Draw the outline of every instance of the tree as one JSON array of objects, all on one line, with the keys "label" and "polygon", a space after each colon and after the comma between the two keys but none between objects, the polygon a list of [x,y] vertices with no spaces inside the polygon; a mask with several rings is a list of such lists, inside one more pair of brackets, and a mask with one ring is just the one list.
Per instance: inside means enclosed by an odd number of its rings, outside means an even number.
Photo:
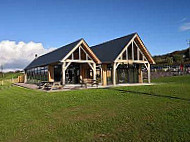
[{"label": "tree", "polygon": [[168,57],[166,58],[167,64],[171,66],[173,63],[173,58],[172,57]]},{"label": "tree", "polygon": [[183,56],[181,55],[174,55],[173,58],[174,56],[174,61],[179,64],[183,63]]}]

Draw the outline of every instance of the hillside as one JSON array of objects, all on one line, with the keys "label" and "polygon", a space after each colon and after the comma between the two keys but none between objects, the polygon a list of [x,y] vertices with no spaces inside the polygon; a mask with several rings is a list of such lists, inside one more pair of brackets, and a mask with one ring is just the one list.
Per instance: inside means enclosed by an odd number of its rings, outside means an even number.
[{"label": "hillside", "polygon": [[189,48],[186,49],[178,51],[175,51],[167,54],[154,56],[153,57],[156,63],[156,65],[178,65],[182,63],[183,64],[190,64],[190,53]]}]

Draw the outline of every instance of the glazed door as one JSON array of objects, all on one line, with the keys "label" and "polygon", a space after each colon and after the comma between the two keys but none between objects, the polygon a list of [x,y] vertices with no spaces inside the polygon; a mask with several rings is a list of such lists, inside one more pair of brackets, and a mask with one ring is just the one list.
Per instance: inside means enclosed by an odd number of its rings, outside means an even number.
[{"label": "glazed door", "polygon": [[65,75],[66,73],[66,79],[65,77],[66,81],[65,79],[66,83],[67,84],[78,84],[80,80],[79,81],[80,77],[80,70],[79,65],[72,65],[71,67],[67,69]]},{"label": "glazed door", "polygon": [[56,65],[58,66],[54,66],[54,81],[56,82],[61,81],[62,77],[62,70],[61,65]]}]

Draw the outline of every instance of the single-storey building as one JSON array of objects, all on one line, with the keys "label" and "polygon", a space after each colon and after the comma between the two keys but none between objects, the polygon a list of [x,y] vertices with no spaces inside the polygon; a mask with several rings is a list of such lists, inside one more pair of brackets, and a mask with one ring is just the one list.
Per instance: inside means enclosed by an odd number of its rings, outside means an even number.
[{"label": "single-storey building", "polygon": [[39,81],[60,82],[64,85],[69,84],[79,84],[81,80],[86,79],[90,79],[99,80],[100,84],[104,86],[109,85],[115,85],[125,83],[143,83],[142,74],[142,69],[146,69],[148,76],[148,81],[150,84],[150,64],[155,64],[154,60],[137,33],[134,33],[129,35],[102,43],[91,47],[86,43],[84,39],[80,39],[74,42],[57,49],[44,55],[35,58],[25,69],[25,83],[34,83]]}]

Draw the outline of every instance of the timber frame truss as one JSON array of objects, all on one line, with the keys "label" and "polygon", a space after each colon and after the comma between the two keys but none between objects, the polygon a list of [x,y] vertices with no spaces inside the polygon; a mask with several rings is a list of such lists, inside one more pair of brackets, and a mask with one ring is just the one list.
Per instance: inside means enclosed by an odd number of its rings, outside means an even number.
[{"label": "timber frame truss", "polygon": [[[130,42],[126,45],[122,51],[115,60],[113,64],[113,85],[116,85],[116,71],[117,67],[121,64],[133,64],[135,63],[144,65],[146,67],[148,74],[148,83],[150,83],[150,63],[145,55],[142,51],[142,47],[140,48],[139,44],[136,43],[137,39],[140,42],[138,38],[139,38],[137,34],[136,36],[133,37]],[[152,58],[150,54],[151,60]],[[144,48],[146,49],[145,46]],[[141,45],[143,45],[142,43]]]},{"label": "timber frame truss", "polygon": [[61,62],[62,62],[62,82],[64,86],[65,82],[65,72],[67,68],[68,68],[71,63],[87,63],[89,65],[93,72],[93,79],[96,80],[96,64],[101,62],[99,60],[98,58],[97,58],[85,42],[86,41],[81,40],[81,42],[77,45],[63,58]]}]

